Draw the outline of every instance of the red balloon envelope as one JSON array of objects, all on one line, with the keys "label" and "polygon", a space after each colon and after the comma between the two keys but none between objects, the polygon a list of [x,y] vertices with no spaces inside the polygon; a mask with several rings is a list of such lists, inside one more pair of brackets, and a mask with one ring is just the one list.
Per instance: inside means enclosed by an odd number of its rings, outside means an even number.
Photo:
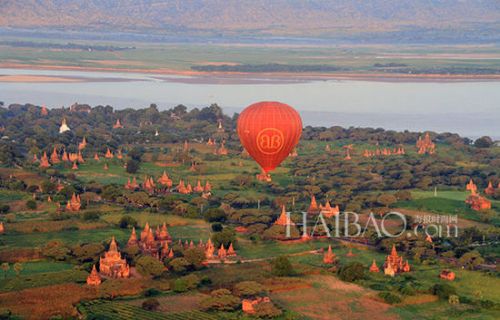
[{"label": "red balloon envelope", "polygon": [[259,102],[249,106],[239,115],[237,126],[237,130],[241,143],[247,151],[263,169],[266,173],[276,168],[289,154],[298,143],[302,132],[302,122],[300,116],[296,110],[286,104],[278,102]]}]

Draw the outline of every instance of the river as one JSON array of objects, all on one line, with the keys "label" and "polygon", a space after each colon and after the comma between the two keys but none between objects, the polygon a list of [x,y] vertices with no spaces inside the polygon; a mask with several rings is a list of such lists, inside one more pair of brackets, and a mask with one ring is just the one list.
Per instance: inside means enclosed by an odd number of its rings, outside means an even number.
[{"label": "river", "polygon": [[[11,69],[0,69],[0,98],[5,104],[22,103],[44,104],[50,108],[68,106],[75,102],[97,105],[110,105],[118,109],[146,107],[155,102],[161,110],[181,104],[191,107],[202,107],[216,102],[228,113],[236,112],[256,101],[275,100],[287,103],[299,110],[306,125],[318,126],[373,127],[398,130],[453,132],[473,138],[485,135],[500,139],[500,81],[463,81],[457,82],[435,81],[408,81],[304,80],[286,78],[272,79],[257,76],[232,78],[219,76],[198,78],[194,77],[131,73]],[[28,80],[29,76],[44,77],[59,77],[56,81],[46,80],[42,81]],[[2,80],[2,76],[22,76],[18,82]]]}]

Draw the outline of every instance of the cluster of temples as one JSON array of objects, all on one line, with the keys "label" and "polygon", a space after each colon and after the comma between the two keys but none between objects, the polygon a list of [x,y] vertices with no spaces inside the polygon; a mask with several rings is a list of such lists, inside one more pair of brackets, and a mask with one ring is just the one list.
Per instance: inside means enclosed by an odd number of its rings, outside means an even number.
[{"label": "cluster of temples", "polygon": [[393,245],[392,249],[390,254],[386,256],[386,258],[385,262],[383,266],[384,268],[384,273],[385,275],[394,276],[395,274],[402,273],[410,272],[411,270],[408,260],[404,261],[403,257],[399,256],[396,249],[395,245]]},{"label": "cluster of temples", "polygon": [[320,204],[319,206],[314,195],[312,195],[311,200],[309,207],[307,211],[308,214],[312,215],[321,213],[324,217],[329,218],[333,216],[337,215],[340,213],[340,209],[338,205],[334,207],[331,206],[329,201],[327,200],[324,206]]},{"label": "cluster of temples", "polygon": [[380,149],[378,148],[375,150],[369,150],[365,149],[363,153],[363,157],[368,158],[369,158],[377,156],[382,156],[401,155],[405,155],[406,153],[405,149],[402,147],[398,147],[393,149],[387,148]]},{"label": "cluster of temples", "polygon": [[206,242],[205,248],[205,256],[208,261],[212,261],[216,259],[224,261],[225,260],[229,257],[233,257],[237,255],[231,242],[226,250],[223,244],[217,249],[217,252],[215,256],[215,247],[210,239]]},{"label": "cluster of temples", "polygon": [[[175,257],[173,251],[170,247],[172,240],[165,223],[161,227],[157,226],[156,230],[150,227],[147,222],[138,239],[135,228],[133,228],[131,235],[127,243],[127,247],[132,247],[136,246],[140,249],[141,253],[155,257],[158,259],[171,258]],[[197,245],[192,240],[188,242],[187,240],[183,243],[179,238],[178,242],[178,246],[184,249],[201,248],[205,251],[205,256],[207,260],[215,260],[213,259],[225,260],[226,258],[236,256],[236,252],[231,242],[226,249],[223,244],[217,249],[209,238],[205,244],[201,239]]]},{"label": "cluster of temples", "polygon": [[[479,194],[477,185],[476,185],[471,178],[465,189],[471,193],[466,199],[465,202],[470,205],[471,209],[478,211],[491,209],[491,201],[484,197]],[[486,194],[491,194],[495,192],[491,183],[491,181],[485,191]],[[499,186],[500,189],[500,183]]]},{"label": "cluster of temples", "polygon": [[80,211],[81,205],[81,201],[80,196],[73,193],[72,197],[71,198],[67,203],[66,208],[66,210],[72,212],[76,212]]},{"label": "cluster of temples", "polygon": [[[67,162],[72,163],[72,169],[78,169],[78,164],[85,163],[85,160],[81,151],[86,148],[87,143],[85,137],[84,137],[78,145],[78,152],[74,153],[70,153],[65,150],[60,153],[55,146],[49,158],[46,151],[42,155],[39,160],[36,154],[33,155],[33,163],[39,162],[39,168],[48,168],[52,165],[54,165]],[[115,156],[108,147],[104,157],[107,159],[113,159]],[[122,150],[118,150],[116,156],[117,159],[123,159],[123,155],[121,151]],[[93,159],[97,161],[100,161],[99,155],[95,152]]]},{"label": "cluster of temples", "polygon": [[436,147],[434,143],[432,141],[430,137],[429,133],[426,133],[423,139],[422,139],[421,135],[418,139],[416,143],[417,151],[418,149],[418,154],[434,154],[435,152]]},{"label": "cluster of temples", "polygon": [[[216,155],[228,155],[228,150],[225,146],[225,142],[221,140],[220,147],[217,146],[217,142],[213,138],[209,138],[206,144],[213,147],[213,154]],[[187,150],[185,146],[184,150],[187,151]]]},{"label": "cluster of temples", "polygon": [[[390,255],[386,256],[386,260],[383,266],[385,275],[394,276],[398,273],[410,272],[410,266],[408,261],[404,261],[403,258],[398,255],[394,245]],[[330,244],[328,248],[323,255],[323,263],[328,264],[334,264],[336,261],[336,256],[332,249]],[[381,272],[374,259],[369,269],[369,272],[376,273]],[[350,249],[346,256],[349,257],[353,257],[354,255]]]},{"label": "cluster of temples", "polygon": [[[127,247],[138,247],[142,254],[146,254],[155,257],[160,260],[167,258],[174,259],[174,254],[173,249],[168,246],[172,243],[172,239],[169,234],[165,223],[160,227],[159,225],[154,231],[147,222],[145,227],[141,232],[139,239],[134,227],[127,243]],[[114,237],[113,236],[108,251],[99,259],[99,273],[95,265],[87,279],[87,284],[95,286],[100,285],[102,276],[113,278],[126,278],[130,277],[130,267],[119,251]],[[200,248],[204,250],[206,259],[205,264],[217,261],[223,261],[229,258],[238,256],[231,242],[227,248],[222,244],[217,250],[210,239],[205,243],[201,240],[197,245],[192,241],[183,243],[180,239],[178,245],[185,250],[189,249]]]},{"label": "cluster of temples", "polygon": [[157,258],[162,259],[169,256],[169,255],[173,256],[173,252],[169,245],[172,241],[172,239],[168,231],[167,227],[165,223],[161,226],[157,226],[156,230],[153,230],[149,225],[147,222],[140,235],[140,238],[138,240],[135,228],[133,228],[131,235],[127,243],[127,247],[132,247],[136,246],[140,249],[141,253],[149,255]]},{"label": "cluster of temples", "polygon": [[169,177],[165,171],[164,171],[161,177],[157,179],[156,184],[153,177],[145,177],[143,183],[141,184],[138,183],[136,178],[128,179],[127,183],[124,185],[124,189],[133,191],[141,189],[151,194],[157,192],[165,191],[167,190],[172,191],[176,191],[181,194],[201,193],[203,198],[209,198],[212,190],[212,186],[208,180],[202,185],[200,180],[198,180],[196,186],[194,187],[189,183],[186,184],[183,179],[180,180],[178,185],[174,187],[173,182]]}]

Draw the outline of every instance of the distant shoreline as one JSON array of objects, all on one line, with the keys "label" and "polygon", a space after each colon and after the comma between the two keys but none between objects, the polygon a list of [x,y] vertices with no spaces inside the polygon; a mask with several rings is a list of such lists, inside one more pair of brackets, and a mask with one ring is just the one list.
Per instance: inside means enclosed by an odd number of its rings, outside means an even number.
[{"label": "distant shoreline", "polygon": [[[169,81],[191,83],[210,83],[215,78],[228,83],[237,83],[246,82],[250,78],[257,82],[268,80],[279,81],[315,81],[338,80],[374,81],[381,82],[463,82],[486,81],[500,81],[500,74],[480,75],[461,75],[439,74],[398,74],[376,73],[291,73],[279,72],[272,73],[258,72],[249,72],[245,73],[237,72],[206,72],[187,70],[180,70],[164,68],[153,69],[129,68],[97,67],[61,66],[53,65],[28,65],[12,63],[0,63],[0,68],[10,69],[31,70],[96,72],[140,73],[145,74],[163,76],[185,76],[193,78],[177,79],[169,79]],[[91,82],[103,80],[80,77],[39,75],[5,75],[0,77],[0,82],[84,82],[89,81]]]}]

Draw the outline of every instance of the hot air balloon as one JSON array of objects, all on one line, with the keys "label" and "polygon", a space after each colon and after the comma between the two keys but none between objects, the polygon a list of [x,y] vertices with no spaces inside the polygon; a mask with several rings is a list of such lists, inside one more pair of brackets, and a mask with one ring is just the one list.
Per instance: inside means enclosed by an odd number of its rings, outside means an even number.
[{"label": "hot air balloon", "polygon": [[288,105],[280,102],[268,102],[266,101],[253,104],[244,109],[238,118],[237,131],[241,142],[243,146],[252,157],[261,167],[266,174],[270,171],[274,170],[289,154],[299,141],[302,131],[302,122],[299,113]]}]

